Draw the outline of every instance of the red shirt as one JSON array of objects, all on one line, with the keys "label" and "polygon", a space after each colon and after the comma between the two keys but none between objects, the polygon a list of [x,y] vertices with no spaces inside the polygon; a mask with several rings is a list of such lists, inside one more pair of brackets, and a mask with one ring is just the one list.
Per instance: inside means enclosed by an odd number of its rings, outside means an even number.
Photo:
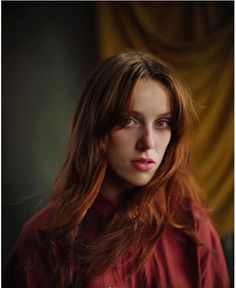
[{"label": "red shirt", "polygon": [[[141,276],[134,275],[128,280],[126,277],[122,261],[115,267],[107,270],[101,275],[95,278],[90,279],[88,288],[138,288],[142,287],[151,288],[159,287],[164,288],[229,288],[229,283],[225,260],[219,238],[213,226],[208,218],[195,221],[195,232],[200,242],[205,244],[213,252],[209,252],[204,246],[197,245],[187,239],[182,231],[172,228],[166,228],[163,232],[156,244],[154,251],[150,259],[144,266],[144,272]],[[40,238],[41,233],[46,230],[51,218],[53,214],[53,205],[49,204],[28,221],[23,227],[22,231],[9,257],[3,273],[3,287],[16,288],[24,287],[31,288],[39,287],[44,288],[50,287],[50,276],[44,259],[45,251],[42,250]],[[112,208],[112,203],[100,196],[96,201],[94,207],[97,213],[103,214]]]}]

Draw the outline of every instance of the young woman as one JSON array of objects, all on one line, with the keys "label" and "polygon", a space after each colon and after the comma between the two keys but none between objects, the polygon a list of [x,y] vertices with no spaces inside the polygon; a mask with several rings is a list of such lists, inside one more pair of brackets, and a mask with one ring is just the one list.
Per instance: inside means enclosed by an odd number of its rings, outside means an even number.
[{"label": "young woman", "polygon": [[189,163],[188,148],[190,124],[196,115],[191,99],[183,83],[163,61],[151,55],[135,51],[126,51],[104,61],[93,73],[87,83],[81,96],[73,120],[66,158],[55,182],[52,202],[25,224],[6,265],[4,276],[4,287],[46,287],[132,288],[151,287],[171,288],[199,287],[214,288],[228,287],[228,277],[224,258],[219,239],[198,197],[197,186]]}]

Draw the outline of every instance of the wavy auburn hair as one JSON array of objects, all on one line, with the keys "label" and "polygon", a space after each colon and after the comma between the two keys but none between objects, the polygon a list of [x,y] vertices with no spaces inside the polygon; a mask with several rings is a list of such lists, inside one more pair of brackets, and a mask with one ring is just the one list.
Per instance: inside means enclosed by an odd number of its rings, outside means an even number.
[{"label": "wavy auburn hair", "polygon": [[[183,230],[186,234],[194,238],[193,224],[191,218],[186,216],[190,209],[189,203],[198,203],[197,190],[192,172],[189,166],[188,146],[189,124],[196,115],[188,90],[184,84],[164,62],[150,54],[134,51],[125,51],[107,59],[96,68],[86,84],[80,99],[73,119],[66,158],[55,181],[53,199],[55,210],[55,216],[48,232],[48,260],[53,276],[53,282],[56,287],[86,287],[86,281],[92,277],[100,274],[113,265],[128,253],[133,256],[132,261],[126,260],[127,275],[142,272],[143,265],[153,251],[153,247],[164,228],[168,226]],[[106,174],[108,161],[106,154],[107,143],[111,130],[125,118],[131,112],[133,101],[133,90],[136,83],[140,79],[149,79],[159,81],[169,89],[171,97],[172,123],[171,130],[171,139],[162,162],[154,177],[147,185],[133,189],[126,200],[112,213],[106,218],[95,238],[91,238],[90,228],[93,220],[91,207],[99,193]]]}]

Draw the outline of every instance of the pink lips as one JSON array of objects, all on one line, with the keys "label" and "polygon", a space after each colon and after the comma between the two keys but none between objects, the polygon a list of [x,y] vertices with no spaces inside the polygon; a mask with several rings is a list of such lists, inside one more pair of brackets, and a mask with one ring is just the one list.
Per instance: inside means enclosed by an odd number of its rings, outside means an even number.
[{"label": "pink lips", "polygon": [[139,159],[132,160],[131,163],[135,169],[143,171],[147,171],[151,169],[155,166],[155,161],[150,158],[137,158]]}]

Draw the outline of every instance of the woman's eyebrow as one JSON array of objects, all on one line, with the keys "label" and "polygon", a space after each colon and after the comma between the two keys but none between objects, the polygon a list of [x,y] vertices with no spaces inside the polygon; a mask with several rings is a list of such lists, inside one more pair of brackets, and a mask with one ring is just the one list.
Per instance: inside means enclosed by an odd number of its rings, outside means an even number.
[{"label": "woman's eyebrow", "polygon": [[[171,111],[167,111],[169,112],[161,113],[155,117],[158,117],[156,118],[161,117],[171,117],[172,115]],[[134,110],[133,112],[132,110],[130,114],[133,116],[139,117],[143,117],[143,114],[139,112]]]},{"label": "woman's eyebrow", "polygon": [[136,117],[140,116],[139,117],[143,116],[143,114],[137,111],[132,110],[130,114],[134,116],[138,116]]},{"label": "woman's eyebrow", "polygon": [[170,112],[165,112],[167,113],[160,114],[156,117],[171,117],[172,115],[172,113]]}]

